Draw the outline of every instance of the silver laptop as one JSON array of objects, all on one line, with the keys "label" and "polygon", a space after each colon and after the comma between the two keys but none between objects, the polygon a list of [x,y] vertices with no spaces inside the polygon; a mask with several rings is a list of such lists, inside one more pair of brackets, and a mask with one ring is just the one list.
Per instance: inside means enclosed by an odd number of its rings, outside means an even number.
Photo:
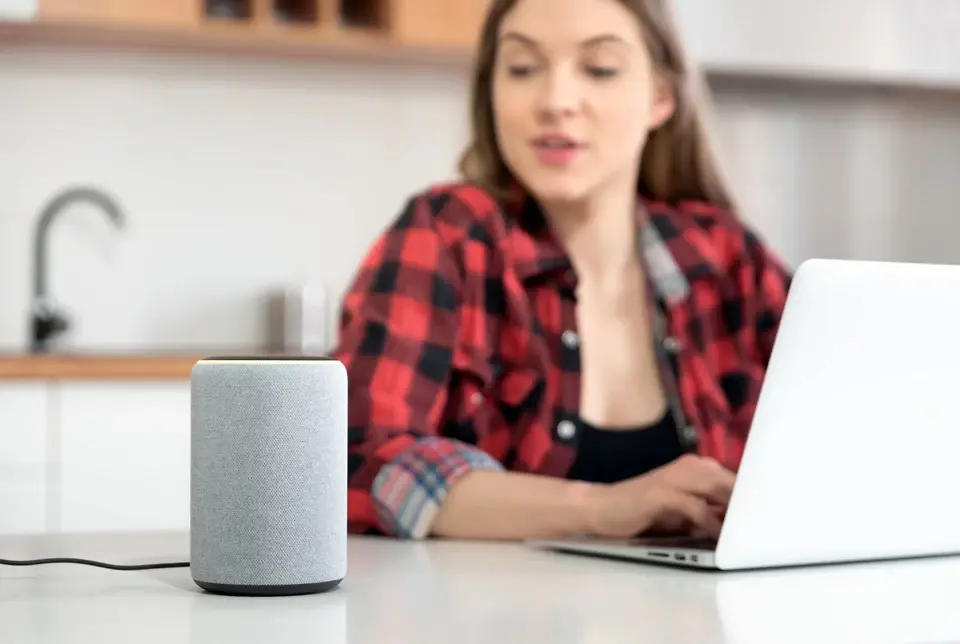
[{"label": "silver laptop", "polygon": [[715,543],[682,538],[617,540],[589,538],[529,542],[533,547],[707,569],[736,570],[960,554],[960,307],[960,266],[809,259],[796,271],[722,531]]}]

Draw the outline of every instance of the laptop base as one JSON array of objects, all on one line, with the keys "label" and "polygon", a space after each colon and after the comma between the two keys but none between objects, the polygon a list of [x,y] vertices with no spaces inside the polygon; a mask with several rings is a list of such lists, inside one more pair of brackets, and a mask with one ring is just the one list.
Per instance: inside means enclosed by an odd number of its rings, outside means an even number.
[{"label": "laptop base", "polygon": [[566,553],[625,560],[658,563],[666,565],[699,569],[718,570],[715,559],[715,552],[711,543],[698,539],[670,539],[644,538],[621,540],[590,538],[580,539],[548,540],[531,540],[526,543],[532,547]]}]

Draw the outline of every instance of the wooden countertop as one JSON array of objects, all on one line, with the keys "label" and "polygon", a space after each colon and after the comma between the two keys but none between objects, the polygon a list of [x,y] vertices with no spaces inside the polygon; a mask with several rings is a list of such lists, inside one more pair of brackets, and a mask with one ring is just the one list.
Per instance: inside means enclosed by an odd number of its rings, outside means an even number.
[{"label": "wooden countertop", "polygon": [[188,380],[193,366],[199,360],[210,356],[283,355],[260,351],[211,351],[206,353],[108,354],[87,354],[83,353],[69,354],[0,354],[0,380]]}]

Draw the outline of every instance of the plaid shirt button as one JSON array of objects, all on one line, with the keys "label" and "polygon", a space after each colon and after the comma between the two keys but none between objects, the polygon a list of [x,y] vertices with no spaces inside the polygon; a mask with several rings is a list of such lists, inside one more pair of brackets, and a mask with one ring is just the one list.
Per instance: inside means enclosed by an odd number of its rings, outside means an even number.
[{"label": "plaid shirt button", "polygon": [[670,353],[675,353],[679,352],[682,348],[682,342],[678,339],[672,336],[666,338],[663,342],[664,349]]},{"label": "plaid shirt button", "polygon": [[561,336],[561,340],[564,346],[570,349],[578,347],[579,343],[579,339],[578,335],[575,331],[567,329],[563,332]]},{"label": "plaid shirt button", "polygon": [[691,425],[688,425],[682,429],[682,438],[688,445],[692,445],[696,443],[698,438],[697,431],[695,427]]},{"label": "plaid shirt button", "polygon": [[557,425],[557,434],[559,438],[566,441],[571,440],[576,434],[576,426],[572,421],[564,420]]}]

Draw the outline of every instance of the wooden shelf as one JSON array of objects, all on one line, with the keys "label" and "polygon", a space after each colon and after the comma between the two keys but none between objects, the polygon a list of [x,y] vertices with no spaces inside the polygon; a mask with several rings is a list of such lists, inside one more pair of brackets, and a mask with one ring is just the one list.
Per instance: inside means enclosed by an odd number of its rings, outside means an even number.
[{"label": "wooden shelf", "polygon": [[197,361],[210,356],[241,356],[274,357],[292,355],[284,352],[228,350],[212,350],[205,353],[191,352],[128,354],[96,354],[90,353],[37,355],[33,354],[12,354],[0,355],[0,381],[63,380],[91,380],[178,381],[189,380],[193,366]]},{"label": "wooden shelf", "polygon": [[[417,12],[409,0],[113,0],[106,11],[100,3],[81,3],[76,0],[41,0],[38,18],[31,22],[0,22],[0,46],[34,45],[194,53],[212,53],[269,57],[324,58],[425,65],[466,66],[472,58],[474,46],[471,34],[479,29],[477,8],[467,13],[460,9],[446,19]],[[456,0],[485,6],[490,0]]]},{"label": "wooden shelf", "polygon": [[15,45],[39,45],[76,48],[106,48],[133,51],[160,51],[202,54],[206,53],[286,58],[313,58],[370,61],[380,63],[418,64],[462,67],[471,61],[472,51],[465,48],[457,48],[401,44],[370,30],[335,28],[316,30],[293,26],[254,27],[227,25],[209,25],[193,30],[157,30],[146,28],[121,28],[90,25],[44,23],[0,23],[0,48]]},{"label": "wooden shelf", "polygon": [[389,4],[384,0],[340,0],[337,7],[335,4],[336,24],[343,28],[355,28],[376,30],[385,33],[389,32]]},{"label": "wooden shelf", "polygon": [[24,355],[0,357],[0,381],[13,380],[188,380],[193,366],[203,355],[152,355],[132,356],[88,355]]}]

